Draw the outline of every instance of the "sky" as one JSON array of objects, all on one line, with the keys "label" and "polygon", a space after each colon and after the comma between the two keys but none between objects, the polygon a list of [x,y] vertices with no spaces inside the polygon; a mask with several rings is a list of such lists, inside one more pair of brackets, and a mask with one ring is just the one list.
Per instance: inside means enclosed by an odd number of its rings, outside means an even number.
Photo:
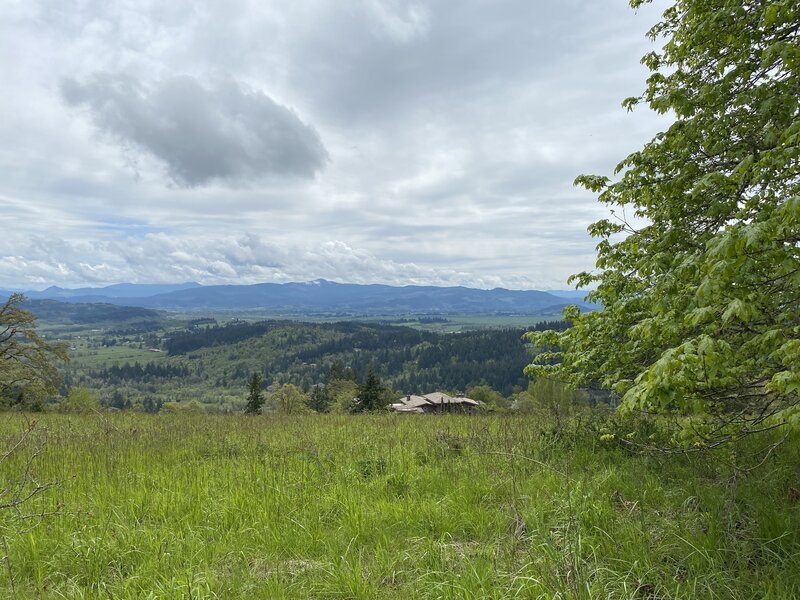
[{"label": "sky", "polygon": [[459,285],[483,288],[566,289],[569,274],[593,268],[595,242],[585,228],[608,213],[592,194],[572,185],[578,174],[612,174],[615,165],[669,124],[645,107],[626,113],[620,101],[643,92],[647,73],[639,58],[657,47],[645,35],[666,6],[662,1],[635,11],[623,0],[430,0],[424,3],[389,0],[0,0],[0,115],[0,287],[21,289],[190,281],[206,284],[305,281],[319,278],[356,283]]}]

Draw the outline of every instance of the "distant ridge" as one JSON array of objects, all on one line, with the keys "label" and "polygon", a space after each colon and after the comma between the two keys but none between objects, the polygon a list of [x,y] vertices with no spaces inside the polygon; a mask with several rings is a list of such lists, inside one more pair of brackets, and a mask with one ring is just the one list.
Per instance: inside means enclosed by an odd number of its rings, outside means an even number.
[{"label": "distant ridge", "polygon": [[41,291],[34,291],[24,292],[29,299],[44,299],[65,300],[95,296],[106,298],[142,298],[187,289],[201,287],[199,283],[189,282],[178,284],[143,284],[121,283],[98,288],[88,287],[70,289],[53,286]]},{"label": "distant ridge", "polygon": [[39,292],[25,292],[30,299],[48,299],[79,303],[103,303],[178,311],[225,310],[259,310],[290,313],[341,313],[390,314],[413,313],[510,314],[533,314],[552,315],[559,314],[564,305],[577,302],[576,297],[565,298],[549,292],[530,290],[511,290],[500,288],[486,290],[463,287],[411,286],[400,287],[378,284],[343,284],[320,279],[310,282],[277,284],[269,283],[246,285],[219,285],[205,286],[195,283],[169,285],[124,283],[100,288],[63,289],[55,286]]}]

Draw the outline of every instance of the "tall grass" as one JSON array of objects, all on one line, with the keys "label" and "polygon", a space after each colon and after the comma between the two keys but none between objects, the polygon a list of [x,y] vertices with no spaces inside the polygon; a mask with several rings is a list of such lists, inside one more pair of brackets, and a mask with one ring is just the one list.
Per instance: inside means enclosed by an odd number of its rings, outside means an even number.
[{"label": "tall grass", "polygon": [[[15,510],[0,510],[0,598],[522,598],[800,598],[800,454],[797,439],[788,440],[762,468],[745,475],[714,459],[634,455],[582,429],[556,430],[546,417],[488,418],[375,415],[359,417],[243,417],[117,414],[84,416],[44,415],[27,443],[0,464],[3,488],[18,482],[34,447],[44,447],[31,472],[38,482],[60,482]],[[0,444],[9,449],[25,426],[25,415],[6,414],[0,422]]]}]

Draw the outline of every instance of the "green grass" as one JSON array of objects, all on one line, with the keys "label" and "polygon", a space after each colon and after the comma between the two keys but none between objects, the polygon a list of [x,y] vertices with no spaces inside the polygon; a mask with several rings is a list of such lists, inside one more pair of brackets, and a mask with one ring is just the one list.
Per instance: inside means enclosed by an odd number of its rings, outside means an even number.
[{"label": "green grass", "polygon": [[[370,323],[384,323],[402,325],[424,330],[438,332],[451,332],[498,328],[523,328],[545,321],[557,321],[563,318],[561,313],[538,315],[451,314],[418,315],[412,314],[308,314],[256,311],[216,312],[203,313],[203,316],[209,316],[216,319],[221,325],[234,318],[245,321],[254,321],[274,319],[310,323],[332,323],[346,321]],[[187,320],[197,315],[176,312],[172,317],[176,320]],[[429,323],[418,320],[431,316],[447,319],[444,323],[437,322]]]},{"label": "green grass", "polygon": [[[800,446],[795,438],[786,442],[762,469],[736,476],[714,456],[692,458],[632,455],[578,428],[575,420],[559,431],[545,418],[434,417],[430,416],[296,417],[150,416],[129,413],[112,415],[42,415],[31,438],[0,463],[1,489],[14,485],[35,447],[44,447],[31,472],[39,482],[61,482],[23,505],[25,514],[58,512],[42,518],[20,520],[12,509],[1,510],[0,598],[446,598],[800,598],[800,505],[797,500]],[[8,413],[0,421],[1,447],[12,448],[30,416]],[[746,442],[736,449],[743,458],[755,442]],[[583,413],[582,422],[602,418]]]},{"label": "green grass", "polygon": [[70,350],[70,365],[76,369],[97,369],[114,365],[138,362],[142,363],[155,362],[166,359],[167,355],[163,352],[153,352],[148,349],[142,349],[132,346],[89,347],[78,342],[72,346],[77,350]]},{"label": "green grass", "polygon": [[410,323],[409,326],[419,329],[443,333],[448,333],[482,329],[525,328],[546,321],[558,321],[563,318],[561,314],[555,315],[541,315],[537,316],[523,315],[447,315],[448,323]]}]

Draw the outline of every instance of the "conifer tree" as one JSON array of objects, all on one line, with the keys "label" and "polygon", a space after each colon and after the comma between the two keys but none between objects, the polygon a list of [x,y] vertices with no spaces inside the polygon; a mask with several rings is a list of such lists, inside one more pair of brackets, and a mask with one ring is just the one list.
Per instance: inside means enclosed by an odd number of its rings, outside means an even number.
[{"label": "conifer tree", "polygon": [[356,407],[356,411],[372,411],[382,409],[383,396],[385,388],[381,380],[376,373],[373,365],[369,365],[362,384],[358,387],[358,400]]},{"label": "conifer tree", "polygon": [[248,393],[244,413],[252,415],[260,414],[265,401],[262,391],[262,379],[261,375],[254,371],[249,378],[248,387]]}]

